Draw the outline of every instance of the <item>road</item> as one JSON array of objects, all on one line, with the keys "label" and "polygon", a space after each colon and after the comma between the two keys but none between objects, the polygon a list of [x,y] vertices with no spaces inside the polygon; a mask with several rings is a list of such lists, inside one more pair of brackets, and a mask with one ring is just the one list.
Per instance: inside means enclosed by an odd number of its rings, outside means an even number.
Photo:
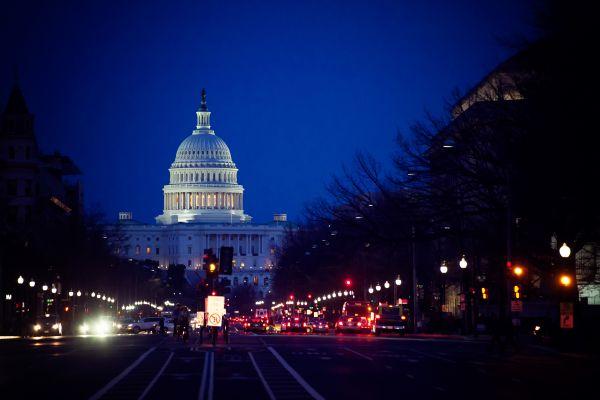
[{"label": "road", "polygon": [[230,344],[202,345],[194,338],[185,344],[170,337],[147,335],[0,340],[0,389],[3,396],[17,390],[20,398],[73,399],[278,399],[320,399],[435,398],[488,399],[577,398],[593,387],[599,359],[592,356],[558,353],[548,349],[526,346],[517,353],[489,354],[485,342],[473,340],[413,337],[406,338],[341,335],[245,335],[233,335]]}]

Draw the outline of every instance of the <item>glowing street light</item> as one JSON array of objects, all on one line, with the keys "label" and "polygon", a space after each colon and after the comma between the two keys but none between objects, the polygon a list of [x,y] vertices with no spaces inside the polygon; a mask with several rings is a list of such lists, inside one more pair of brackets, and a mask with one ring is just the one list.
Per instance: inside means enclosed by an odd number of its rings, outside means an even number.
[{"label": "glowing street light", "polygon": [[48,285],[44,284],[42,287],[42,289],[43,291],[47,291],[48,289]]},{"label": "glowing street light", "polygon": [[402,281],[399,276],[398,276],[395,281],[395,285],[398,286],[400,286],[402,283]]},{"label": "glowing street light", "polygon": [[562,286],[567,287],[571,286],[572,282],[571,276],[564,274],[560,276],[559,281]]},{"label": "glowing street light", "polygon": [[390,285],[389,281],[386,280],[384,284],[384,286],[387,290],[390,286]]},{"label": "glowing street light", "polygon": [[563,243],[563,244],[559,250],[560,255],[564,258],[568,258],[570,255],[571,254],[571,250],[569,246],[565,243]]},{"label": "glowing street light", "polygon": [[368,291],[371,295],[374,291],[374,290],[372,286],[371,285],[368,289]]},{"label": "glowing street light", "polygon": [[381,291],[381,286],[378,282],[376,286],[375,285],[375,290],[377,291]]},{"label": "glowing street light", "polygon": [[440,267],[440,271],[442,274],[446,274],[448,272],[448,268],[446,262],[447,261],[443,261]]},{"label": "glowing street light", "polygon": [[462,269],[466,269],[468,265],[467,261],[466,260],[464,254],[463,256],[459,262],[459,267]]},{"label": "glowing street light", "polygon": [[35,285],[35,281],[33,279],[29,282],[29,286],[33,288]]},{"label": "glowing street light", "polygon": [[21,285],[24,283],[24,278],[20,275],[17,280],[17,282],[20,286]]},{"label": "glowing street light", "polygon": [[91,294],[91,298],[92,296],[94,298],[96,295],[95,291],[94,293],[93,291]]},{"label": "glowing street light", "polygon": [[57,289],[56,287],[52,287],[51,290],[52,293],[55,294],[57,293]]},{"label": "glowing street light", "polygon": [[78,298],[79,297],[83,294],[82,293],[79,289],[76,294]]},{"label": "glowing street light", "polygon": [[68,292],[69,297],[73,297],[74,296],[74,292],[72,290]]}]

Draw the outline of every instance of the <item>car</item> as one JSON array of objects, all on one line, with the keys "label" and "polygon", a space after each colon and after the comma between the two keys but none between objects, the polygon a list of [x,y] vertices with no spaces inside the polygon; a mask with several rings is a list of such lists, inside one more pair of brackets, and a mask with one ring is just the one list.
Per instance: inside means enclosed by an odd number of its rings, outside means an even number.
[{"label": "car", "polygon": [[116,323],[116,329],[117,333],[127,333],[128,331],[128,325],[134,323],[135,321],[134,319],[130,318],[125,318],[118,320]]},{"label": "car", "polygon": [[312,318],[308,323],[307,330],[311,333],[328,333],[329,329],[328,322],[321,318]]},{"label": "car", "polygon": [[112,316],[104,315],[99,315],[101,316],[90,317],[85,320],[79,327],[79,332],[84,335],[92,334],[95,335],[105,335],[113,333],[118,330],[118,324]]},{"label": "car", "polygon": [[402,306],[381,305],[372,327],[372,333],[378,335],[385,332],[389,332],[401,334],[405,333],[407,325],[407,317]]},{"label": "car", "polygon": [[361,317],[343,316],[338,319],[335,325],[335,332],[338,333],[346,332],[355,333],[368,333],[371,329],[371,325],[366,317]]},{"label": "car", "polygon": [[246,332],[265,333],[267,332],[268,326],[268,321],[264,319],[256,318],[254,318],[244,324],[244,329]]},{"label": "car", "polygon": [[62,335],[62,325],[58,316],[56,315],[46,314],[43,316],[39,316],[36,320],[32,327],[32,333],[36,336],[48,335],[53,336],[58,335]]},{"label": "car", "polygon": [[137,334],[144,331],[147,332],[156,332],[156,327],[160,325],[160,321],[162,317],[146,317],[128,324],[127,327],[127,331],[132,333]]},{"label": "car", "polygon": [[174,319],[172,318],[163,317],[159,317],[159,321],[158,321],[157,325],[155,325],[153,333],[160,333],[160,319],[164,319],[164,329],[165,333],[172,333],[174,330]]}]

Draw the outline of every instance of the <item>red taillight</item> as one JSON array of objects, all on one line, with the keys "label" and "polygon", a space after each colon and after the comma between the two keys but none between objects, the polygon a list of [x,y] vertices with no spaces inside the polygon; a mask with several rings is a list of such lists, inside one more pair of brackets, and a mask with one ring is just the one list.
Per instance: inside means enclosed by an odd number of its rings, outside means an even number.
[{"label": "red taillight", "polygon": [[404,315],[402,315],[401,318],[401,320],[406,320],[406,316]]},{"label": "red taillight", "polygon": [[338,324],[339,326],[343,326],[343,322],[341,321],[339,321]]},{"label": "red taillight", "polygon": [[300,319],[298,318],[294,318],[294,321],[298,321]]},{"label": "red taillight", "polygon": [[303,323],[303,327],[306,327],[308,325],[305,323]]},{"label": "red taillight", "polygon": [[382,317],[380,315],[375,315],[377,316],[374,318],[379,319]]},{"label": "red taillight", "polygon": [[359,321],[357,324],[358,327],[361,327],[362,325],[361,321],[360,323]]}]

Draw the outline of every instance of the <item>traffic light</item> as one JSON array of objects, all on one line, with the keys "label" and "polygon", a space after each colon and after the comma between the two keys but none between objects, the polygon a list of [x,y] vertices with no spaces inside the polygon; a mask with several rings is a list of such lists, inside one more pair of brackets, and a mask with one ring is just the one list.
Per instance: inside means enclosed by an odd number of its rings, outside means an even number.
[{"label": "traffic light", "polygon": [[487,288],[483,287],[481,288],[482,298],[483,300],[487,300],[489,296],[489,294]]},{"label": "traffic light", "polygon": [[219,264],[218,260],[214,254],[213,255],[212,249],[205,249],[203,257],[203,267],[208,277],[217,277],[219,273]]},{"label": "traffic light", "polygon": [[224,246],[220,248],[219,266],[219,270],[221,274],[228,275],[232,275],[233,253],[233,247],[226,247]]},{"label": "traffic light", "polygon": [[345,286],[348,288],[350,288],[352,285],[352,280],[350,278],[346,278],[344,282]]},{"label": "traffic light", "polygon": [[521,289],[519,284],[517,284],[513,286],[513,290],[514,298],[518,300],[521,296]]},{"label": "traffic light", "polygon": [[522,276],[524,272],[524,268],[518,265],[513,268],[513,274],[518,277],[520,277]]},{"label": "traffic light", "polygon": [[564,287],[568,287],[571,286],[572,282],[572,280],[571,276],[566,274],[562,274],[561,276],[560,274],[559,281],[560,285]]}]

